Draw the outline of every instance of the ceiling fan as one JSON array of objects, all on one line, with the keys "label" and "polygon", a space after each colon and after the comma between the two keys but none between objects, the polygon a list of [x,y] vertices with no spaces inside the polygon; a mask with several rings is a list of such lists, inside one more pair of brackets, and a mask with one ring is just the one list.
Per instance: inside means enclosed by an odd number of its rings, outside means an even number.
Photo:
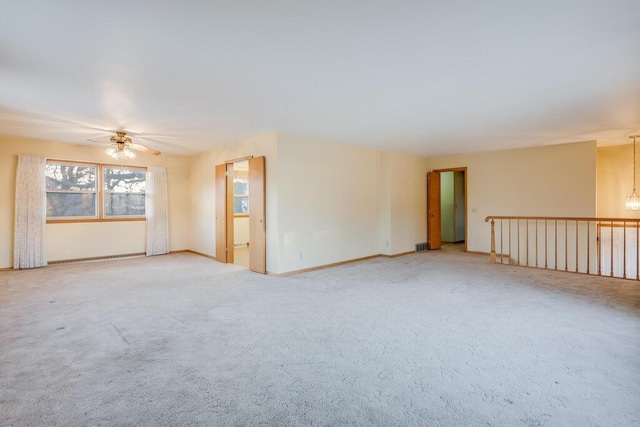
[{"label": "ceiling fan", "polygon": [[160,155],[160,152],[149,148],[141,144],[133,143],[132,138],[128,137],[126,131],[122,130],[123,131],[116,131],[116,135],[110,137],[110,142],[104,142],[88,139],[91,142],[110,145],[111,146],[104,151],[113,158],[120,160],[130,159],[135,157],[135,153],[130,150],[134,150],[155,155]]}]

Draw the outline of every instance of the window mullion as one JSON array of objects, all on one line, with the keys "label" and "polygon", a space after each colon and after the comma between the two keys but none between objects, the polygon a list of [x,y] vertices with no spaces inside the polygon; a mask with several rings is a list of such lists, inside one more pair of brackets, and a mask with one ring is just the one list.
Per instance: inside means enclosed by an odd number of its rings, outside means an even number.
[{"label": "window mullion", "polygon": [[99,182],[96,184],[99,184],[98,189],[98,195],[97,199],[99,214],[99,218],[102,219],[105,217],[104,212],[104,176],[104,172],[105,168],[104,165],[100,165]]}]

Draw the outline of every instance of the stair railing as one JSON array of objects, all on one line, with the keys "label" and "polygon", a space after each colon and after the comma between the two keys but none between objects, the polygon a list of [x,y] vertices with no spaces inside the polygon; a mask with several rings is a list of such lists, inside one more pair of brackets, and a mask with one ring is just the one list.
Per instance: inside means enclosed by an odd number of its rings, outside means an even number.
[{"label": "stair railing", "polygon": [[518,216],[489,216],[484,220],[491,223],[491,262],[603,276],[640,280],[640,219],[618,218],[554,217]]}]

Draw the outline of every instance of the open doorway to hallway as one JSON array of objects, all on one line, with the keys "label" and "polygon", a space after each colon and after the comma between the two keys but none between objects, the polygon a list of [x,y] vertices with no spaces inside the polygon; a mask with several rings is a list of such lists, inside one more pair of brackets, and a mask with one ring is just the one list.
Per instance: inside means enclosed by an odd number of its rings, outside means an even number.
[{"label": "open doorway to hallway", "polygon": [[462,167],[434,170],[427,173],[427,243],[429,250],[441,249],[442,244],[458,244],[465,252],[467,248],[467,167]]},{"label": "open doorway to hallway", "polygon": [[443,170],[440,171],[440,179],[441,239],[443,244],[458,250],[466,250],[466,234],[467,230],[466,211],[466,168],[457,168],[459,169]]}]

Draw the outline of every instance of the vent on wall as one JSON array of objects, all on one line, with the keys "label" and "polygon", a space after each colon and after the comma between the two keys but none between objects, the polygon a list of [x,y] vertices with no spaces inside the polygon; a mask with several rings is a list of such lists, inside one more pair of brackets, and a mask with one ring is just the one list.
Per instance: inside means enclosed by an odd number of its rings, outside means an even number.
[{"label": "vent on wall", "polygon": [[416,252],[420,252],[427,251],[428,249],[428,243],[426,242],[422,242],[424,243],[417,243],[415,246],[415,250]]}]

